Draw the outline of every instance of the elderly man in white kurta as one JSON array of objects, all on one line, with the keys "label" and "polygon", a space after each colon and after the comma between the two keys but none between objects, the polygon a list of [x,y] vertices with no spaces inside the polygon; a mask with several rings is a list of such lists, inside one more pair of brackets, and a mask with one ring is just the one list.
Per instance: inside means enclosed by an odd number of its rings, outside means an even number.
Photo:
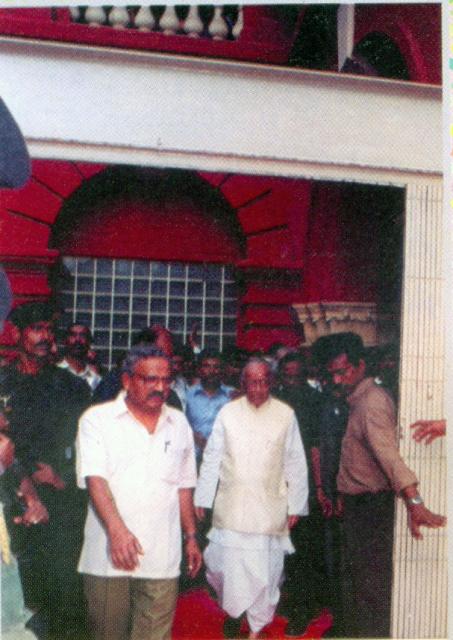
[{"label": "elderly man in white kurta", "polygon": [[192,431],[183,413],[164,404],[171,386],[170,363],[163,353],[150,346],[138,346],[131,349],[124,363],[123,383],[124,391],[113,401],[92,407],[81,417],[78,438],[78,475],[80,487],[86,486],[91,496],[79,569],[83,574],[88,607],[90,628],[96,640],[162,640],[170,638],[177,595],[181,556],[181,523],[185,533],[185,550],[190,575],[195,576],[201,564],[201,555],[197,543],[191,488],[195,486],[196,472]]},{"label": "elderly man in white kurta", "polygon": [[240,616],[246,611],[251,638],[257,638],[261,629],[272,621],[280,594],[284,555],[294,551],[289,536],[289,528],[295,525],[299,517],[308,513],[308,487],[306,459],[295,415],[288,405],[270,396],[271,378],[270,366],[264,360],[252,358],[243,369],[242,379],[245,395],[225,405],[219,413],[206,447],[194,499],[197,517],[204,518],[204,509],[213,507],[213,526],[208,535],[210,542],[204,554],[208,580],[216,591],[221,605],[231,619],[226,621],[224,631],[225,637],[234,637],[239,632]]}]

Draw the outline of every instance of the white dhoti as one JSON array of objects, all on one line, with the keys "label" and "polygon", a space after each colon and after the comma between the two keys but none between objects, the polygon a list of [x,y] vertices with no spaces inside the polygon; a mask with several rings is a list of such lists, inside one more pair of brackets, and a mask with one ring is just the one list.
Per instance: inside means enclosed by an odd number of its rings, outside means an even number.
[{"label": "white dhoti", "polygon": [[206,575],[209,582],[216,592],[221,606],[230,616],[236,618],[246,612],[249,626],[252,632],[257,632],[272,621],[280,596],[280,586],[282,581],[285,553],[291,553],[295,550],[288,536],[240,533],[222,529],[212,528],[208,535],[210,542],[204,553],[204,558],[207,569]]}]

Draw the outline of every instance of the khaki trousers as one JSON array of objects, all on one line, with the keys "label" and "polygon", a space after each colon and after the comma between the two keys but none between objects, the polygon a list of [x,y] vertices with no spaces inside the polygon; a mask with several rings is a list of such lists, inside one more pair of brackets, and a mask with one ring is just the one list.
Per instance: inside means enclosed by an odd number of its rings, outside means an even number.
[{"label": "khaki trousers", "polygon": [[111,577],[107,578],[89,575],[84,575],[84,586],[88,607],[88,624],[94,640],[170,640],[173,620],[178,592],[178,578],[164,579],[145,579],[126,577]]}]

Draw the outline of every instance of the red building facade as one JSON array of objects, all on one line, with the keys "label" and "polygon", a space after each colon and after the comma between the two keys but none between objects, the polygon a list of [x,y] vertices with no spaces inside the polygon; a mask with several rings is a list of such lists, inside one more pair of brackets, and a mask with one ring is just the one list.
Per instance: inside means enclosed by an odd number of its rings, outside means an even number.
[{"label": "red building facade", "polygon": [[[20,191],[2,191],[0,199],[0,256],[10,279],[16,303],[52,295],[53,273],[61,255],[206,264],[232,265],[238,282],[237,345],[250,350],[265,348],[276,342],[296,345],[310,340],[292,307],[321,303],[374,305],[372,313],[398,321],[399,292],[396,274],[400,266],[403,200],[397,189],[359,188],[352,185],[258,175],[132,168],[125,173],[124,167],[34,158],[31,181]],[[179,34],[166,35],[160,31],[143,33],[133,28],[118,30],[106,24],[95,29],[72,17],[69,9],[5,9],[0,12],[0,32],[6,35],[114,47],[149,50],[295,66],[303,64],[331,71],[339,68],[339,57],[336,45],[341,36],[335,6],[244,7],[242,29],[237,39],[189,38]],[[385,5],[357,5],[354,15],[354,45],[350,58],[359,61],[355,72],[377,75],[406,75],[411,82],[440,82],[440,13],[437,5]],[[109,180],[123,182],[123,188],[115,189],[115,200],[99,196],[100,185]],[[318,40],[300,40],[309,25],[318,27]],[[128,187],[128,180],[149,183],[135,196]],[[388,66],[389,54],[400,53],[399,68]],[[370,338],[370,342],[389,339],[385,333]]]},{"label": "red building facade", "polygon": [[[442,178],[440,4],[254,6],[215,8],[153,8],[152,12],[117,7],[0,9],[0,57],[2,61],[2,96],[23,131],[32,156],[32,178],[23,189],[0,191],[0,257],[12,284],[15,302],[53,297],[71,314],[92,324],[96,348],[126,348],[137,323],[160,314],[184,337],[193,319],[200,319],[202,339],[224,334],[245,349],[265,349],[274,343],[309,344],[319,335],[344,329],[360,332],[369,345],[400,340],[400,452],[421,479],[434,512],[446,512],[446,444],[439,440],[427,449],[413,442],[409,426],[414,420],[449,416],[445,348],[444,256],[451,222],[443,213]],[[408,539],[405,509],[398,503],[395,530],[392,635],[399,638],[446,637],[446,535],[436,531],[422,543]],[[11,339],[7,327],[1,341]]]}]

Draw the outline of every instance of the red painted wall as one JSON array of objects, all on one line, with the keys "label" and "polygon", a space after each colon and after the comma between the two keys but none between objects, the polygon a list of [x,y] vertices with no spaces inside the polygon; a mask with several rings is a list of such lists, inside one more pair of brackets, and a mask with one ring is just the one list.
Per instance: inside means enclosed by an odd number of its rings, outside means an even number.
[{"label": "red painted wall", "polygon": [[441,4],[403,4],[395,4],[355,5],[355,44],[361,41],[368,33],[379,32],[388,35],[398,46],[406,62],[412,81],[428,83],[441,84],[442,73],[441,54]]},{"label": "red painted wall", "polygon": [[318,182],[313,185],[309,227],[304,260],[305,267],[303,275],[303,302],[327,301],[344,302],[371,302],[380,305],[397,304],[400,291],[398,283],[401,274],[402,232],[402,222],[404,218],[404,190],[366,185]]},{"label": "red painted wall", "polygon": [[[0,10],[0,34],[49,40],[74,42],[89,45],[160,51],[170,53],[251,61],[269,64],[286,64],[303,21],[306,7],[294,5],[249,5],[244,7],[244,28],[238,41],[217,41],[204,38],[195,39],[179,35],[165,35],[159,32],[145,33],[128,29],[119,30],[104,26],[94,29],[86,25],[71,23],[68,9],[30,8],[24,9],[12,8]],[[355,4],[356,14],[355,43],[359,42],[368,33],[378,31],[386,34],[394,40],[402,52],[410,72],[410,80],[441,84],[441,4],[402,4]]]},{"label": "red painted wall", "polygon": [[152,259],[158,261],[168,260],[190,262],[235,263],[240,257],[240,246],[229,234],[212,220],[202,215],[187,203],[163,208],[146,204],[142,202],[126,201],[89,211],[71,235],[59,243],[58,249],[61,254],[68,255],[137,259]]},{"label": "red painted wall", "polygon": [[16,304],[34,298],[45,298],[51,295],[50,270],[59,254],[102,257],[228,263],[236,266],[241,285],[238,324],[238,345],[249,350],[269,347],[274,342],[299,344],[301,337],[291,306],[295,302],[333,302],[394,300],[396,288],[391,276],[398,268],[399,247],[388,253],[386,246],[396,238],[388,212],[402,215],[404,203],[395,200],[394,190],[356,185],[255,176],[182,172],[46,161],[33,161],[33,179],[21,190],[0,192],[0,254],[11,282]]},{"label": "red painted wall", "polygon": [[[49,270],[59,254],[100,256],[193,262],[222,262],[237,265],[242,289],[238,327],[238,342],[241,347],[253,350],[266,347],[278,340],[297,345],[300,339],[290,305],[301,297],[302,256],[305,246],[311,187],[308,181],[267,177],[165,171],[137,169],[138,188],[145,175],[153,183],[148,195],[138,196],[136,190],[118,187],[118,175],[131,169],[116,168],[65,162],[33,161],[33,178],[26,187],[18,191],[0,192],[0,221],[6,232],[1,234],[0,249],[2,261],[10,277],[16,302],[49,296]],[[133,169],[125,183],[130,187],[130,180],[135,174]],[[173,182],[175,174],[177,180],[182,179],[180,186]],[[102,182],[108,173],[110,182]],[[184,191],[184,181],[190,184]]]},{"label": "red painted wall", "polygon": [[204,38],[195,39],[182,35],[168,35],[158,32],[145,33],[134,29],[115,29],[109,26],[100,26],[96,28],[71,22],[68,9],[0,9],[0,34],[46,40],[63,41],[98,46],[157,51],[170,53],[253,61],[270,64],[282,64],[287,60],[297,11],[288,11],[278,6],[244,6],[244,27],[240,37],[237,41],[215,40]]}]

